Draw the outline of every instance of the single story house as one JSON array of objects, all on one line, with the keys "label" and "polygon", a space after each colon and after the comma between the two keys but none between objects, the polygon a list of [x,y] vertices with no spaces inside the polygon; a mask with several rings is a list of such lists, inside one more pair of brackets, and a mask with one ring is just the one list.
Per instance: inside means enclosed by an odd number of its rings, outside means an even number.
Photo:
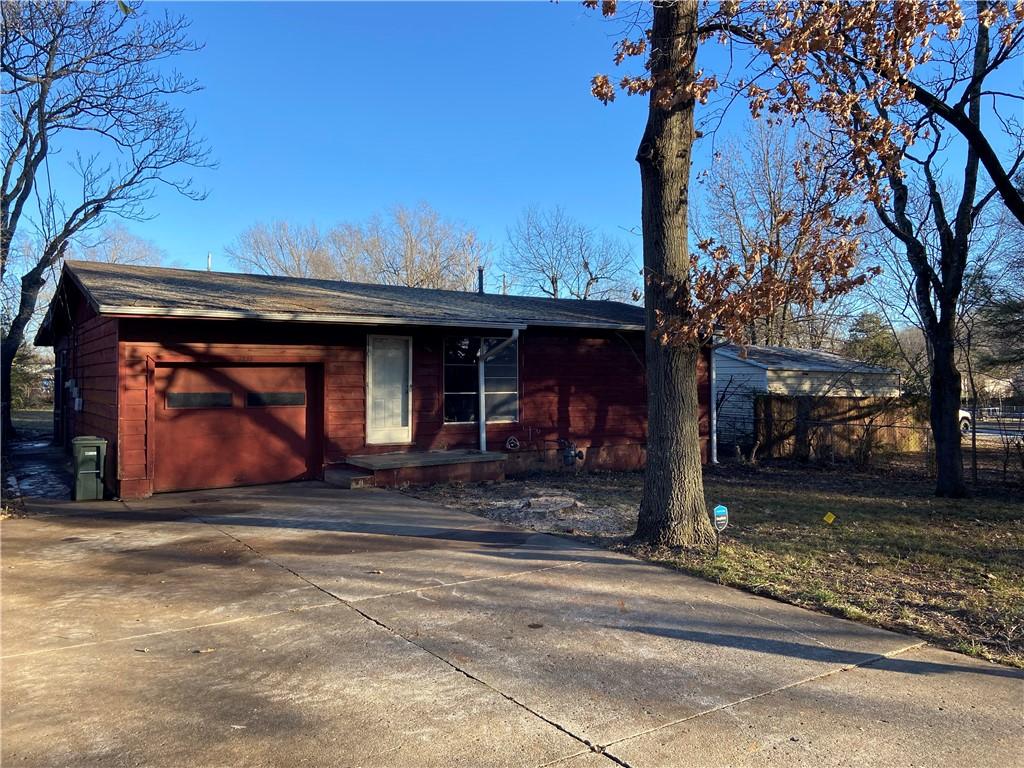
[{"label": "single story house", "polygon": [[[613,469],[641,468],[645,458],[646,416],[643,309],[625,303],[497,295],[305,279],[68,261],[35,343],[55,347],[55,426],[57,439],[68,444],[75,435],[99,435],[108,441],[105,483],[111,495],[137,499],[157,492],[310,479],[337,479],[354,472],[363,484],[493,479],[530,468],[575,465]],[[708,356],[701,367],[701,436],[707,449],[710,394]]]},{"label": "single story house", "polygon": [[754,399],[761,394],[847,398],[886,398],[900,396],[900,374],[895,370],[870,365],[822,351],[780,347],[723,345],[714,349],[713,382],[716,413],[717,443],[721,445],[746,444],[752,437],[754,425]]}]

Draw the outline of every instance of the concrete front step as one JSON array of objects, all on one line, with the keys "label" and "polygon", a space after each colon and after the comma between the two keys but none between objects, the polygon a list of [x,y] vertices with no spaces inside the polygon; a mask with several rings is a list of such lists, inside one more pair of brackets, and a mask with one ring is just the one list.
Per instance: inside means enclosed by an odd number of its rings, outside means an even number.
[{"label": "concrete front step", "polygon": [[326,468],[324,474],[324,482],[330,485],[341,488],[349,489],[370,488],[375,487],[375,481],[372,473],[368,473],[364,470],[341,468]]},{"label": "concrete front step", "polygon": [[483,452],[471,449],[453,449],[445,450],[393,452],[347,456],[347,466],[366,469],[374,472],[410,468],[453,466],[478,463],[503,463],[507,456],[501,452]]},{"label": "concrete front step", "polygon": [[445,451],[414,451],[348,456],[345,463],[325,469],[325,481],[334,486],[346,488],[381,487],[394,487],[410,484],[426,484],[460,482],[487,482],[504,480],[506,455],[500,452],[483,452],[462,449]]}]

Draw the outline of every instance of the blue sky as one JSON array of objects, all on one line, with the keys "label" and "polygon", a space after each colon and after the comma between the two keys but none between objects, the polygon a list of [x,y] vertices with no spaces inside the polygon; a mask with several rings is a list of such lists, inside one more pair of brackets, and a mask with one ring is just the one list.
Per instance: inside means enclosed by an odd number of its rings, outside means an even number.
[{"label": "blue sky", "polygon": [[[152,221],[126,223],[130,230],[157,243],[177,265],[202,268],[210,251],[217,269],[233,268],[222,249],[253,223],[278,219],[329,226],[342,221],[360,221],[397,204],[429,203],[447,217],[471,226],[498,248],[508,227],[528,205],[561,206],[571,215],[596,228],[626,238],[637,254],[640,199],[639,174],[634,157],[646,116],[646,99],[622,97],[606,108],[589,94],[589,81],[597,71],[614,72],[610,57],[622,23],[606,21],[574,0],[559,3],[316,3],[264,2],[146,3],[147,13],[179,12],[192,20],[192,37],[206,47],[175,62],[180,71],[199,80],[205,89],[183,102],[220,166],[196,173],[196,183],[210,192],[206,200],[195,203],[163,188],[148,206]],[[749,129],[746,107],[737,103],[715,140]],[[701,51],[701,64],[709,71],[725,71],[726,51],[713,43]],[[1020,89],[1020,73],[1009,65],[994,84]],[[705,167],[712,147],[706,139],[698,149],[695,170]]]},{"label": "blue sky", "polygon": [[[589,95],[589,80],[597,71],[609,69],[615,28],[574,1],[560,4],[537,2],[500,4],[296,3],[173,3],[165,7],[191,17],[193,37],[206,45],[202,52],[180,59],[178,69],[199,78],[205,89],[184,101],[200,132],[207,137],[219,167],[195,176],[210,196],[199,204],[162,192],[149,206],[156,219],[127,227],[163,247],[175,262],[200,268],[211,250],[216,268],[230,268],[222,248],[253,222],[278,219],[325,224],[363,219],[396,204],[430,203],[446,216],[475,227],[483,237],[499,246],[506,228],[527,205],[560,206],[586,223],[640,242],[621,231],[639,225],[639,175],[633,156],[645,122],[645,99],[622,99],[606,108]],[[158,3],[147,4],[150,13],[162,11]]]}]

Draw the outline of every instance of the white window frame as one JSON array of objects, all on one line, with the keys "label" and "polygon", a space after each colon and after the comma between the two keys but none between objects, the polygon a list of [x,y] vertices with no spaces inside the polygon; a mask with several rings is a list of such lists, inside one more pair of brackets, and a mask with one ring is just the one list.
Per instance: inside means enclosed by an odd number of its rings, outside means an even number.
[{"label": "white window frame", "polygon": [[[458,394],[479,396],[479,392],[468,393],[462,392],[447,392],[446,371],[448,365],[445,361],[445,345],[449,338],[479,338],[482,344],[488,341],[495,341],[499,343],[506,341],[507,337],[480,336],[472,334],[450,334],[443,337],[442,341],[441,360],[442,365],[441,412],[443,426],[477,425],[478,421],[446,421],[444,417],[445,407],[444,399],[447,394]],[[516,414],[514,419],[490,419],[485,416],[487,424],[510,424],[519,423],[521,416],[521,388],[519,362],[519,344],[518,339],[515,344],[516,353],[515,358],[516,372],[515,376],[516,384]],[[493,392],[492,394],[510,394],[513,392]],[[484,397],[485,407],[487,393],[485,388]],[[485,387],[486,389],[486,362],[485,364]],[[478,363],[471,366],[476,370]]]},{"label": "white window frame", "polygon": [[[407,445],[413,443],[413,345],[411,336],[377,335],[367,335],[366,371],[365,420],[366,445]],[[406,428],[396,427],[385,430],[373,430],[371,426],[373,375],[372,357],[374,353],[374,341],[385,339],[390,341],[401,340],[406,343],[408,351],[407,390],[407,424]]]}]

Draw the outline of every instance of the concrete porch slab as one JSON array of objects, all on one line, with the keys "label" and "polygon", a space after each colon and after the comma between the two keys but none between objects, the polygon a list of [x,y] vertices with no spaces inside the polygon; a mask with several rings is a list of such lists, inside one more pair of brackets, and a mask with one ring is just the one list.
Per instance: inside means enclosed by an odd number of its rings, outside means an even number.
[{"label": "concrete porch slab", "polygon": [[485,462],[504,462],[507,456],[501,452],[484,452],[466,449],[456,449],[441,451],[425,451],[395,452],[349,456],[345,462],[353,466],[376,471],[412,467],[438,466]]}]

